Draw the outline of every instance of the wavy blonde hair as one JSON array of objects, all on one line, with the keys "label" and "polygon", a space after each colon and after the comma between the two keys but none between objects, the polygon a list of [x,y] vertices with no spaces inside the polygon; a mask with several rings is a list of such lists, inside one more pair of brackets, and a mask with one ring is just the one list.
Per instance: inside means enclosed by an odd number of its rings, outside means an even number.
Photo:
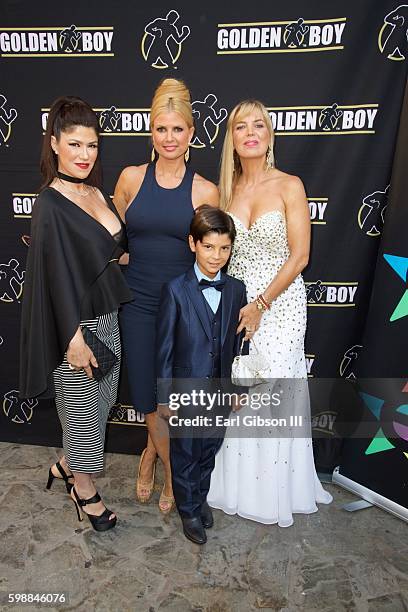
[{"label": "wavy blonde hair", "polygon": [[150,117],[151,126],[160,113],[174,112],[178,113],[185,121],[190,129],[193,125],[193,119],[191,103],[191,96],[189,90],[183,81],[171,78],[165,78],[158,86],[155,91],[151,106]]},{"label": "wavy blonde hair", "polygon": [[233,141],[233,129],[236,123],[242,120],[247,116],[255,112],[259,113],[264,121],[270,135],[270,142],[268,150],[265,156],[265,164],[269,167],[275,167],[273,151],[274,143],[274,131],[269,114],[265,106],[259,100],[245,100],[236,105],[229,115],[226,132],[223,145],[220,167],[220,179],[219,183],[220,197],[220,208],[227,211],[231,205],[233,190],[236,183],[242,172],[242,168],[240,159],[234,148]]}]

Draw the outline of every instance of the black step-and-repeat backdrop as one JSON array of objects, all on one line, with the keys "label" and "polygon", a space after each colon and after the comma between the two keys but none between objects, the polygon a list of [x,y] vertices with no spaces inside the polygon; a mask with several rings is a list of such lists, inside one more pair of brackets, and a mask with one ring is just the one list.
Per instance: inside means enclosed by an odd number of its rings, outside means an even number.
[{"label": "black step-and-repeat backdrop", "polygon": [[[82,4],[3,0],[0,10],[0,221],[1,225],[0,260],[0,353],[1,357],[0,408],[0,439],[31,443],[60,444],[60,430],[52,403],[18,399],[18,334],[26,255],[30,240],[30,217],[40,179],[38,163],[42,136],[51,102],[61,94],[79,95],[91,103],[100,116],[105,187],[111,192],[123,166],[142,163],[150,158],[149,106],[155,87],[165,75],[184,79],[191,89],[196,127],[191,164],[204,176],[216,181],[227,114],[238,101],[249,97],[260,98],[269,109],[276,132],[276,157],[278,168],[303,178],[308,196],[313,233],[311,262],[305,273],[309,310],[306,352],[309,376],[354,378],[361,348],[380,240],[386,216],[391,171],[407,69],[407,30],[408,6],[393,0],[329,3],[319,0],[270,1],[196,4],[189,2],[147,4],[90,0]],[[124,380],[119,402],[111,412],[107,449],[132,453],[144,444],[145,428],[136,407],[131,406]],[[314,414],[314,425],[330,441],[334,431],[335,413],[324,404]],[[316,445],[317,463],[331,465],[333,445]]]}]

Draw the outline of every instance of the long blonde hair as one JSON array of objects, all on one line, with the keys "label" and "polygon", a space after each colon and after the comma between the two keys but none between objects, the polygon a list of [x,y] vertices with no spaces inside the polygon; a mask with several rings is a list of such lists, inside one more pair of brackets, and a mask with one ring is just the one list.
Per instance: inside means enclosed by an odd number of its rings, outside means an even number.
[{"label": "long blonde hair", "polygon": [[242,168],[239,156],[234,149],[233,142],[233,131],[234,125],[245,117],[254,112],[259,112],[263,119],[270,135],[270,142],[267,153],[265,157],[265,164],[269,167],[274,167],[275,164],[273,152],[274,140],[274,131],[269,114],[265,106],[259,100],[245,100],[236,105],[229,115],[223,146],[221,158],[219,187],[220,193],[220,208],[227,211],[231,205],[233,190],[236,183],[242,172]]},{"label": "long blonde hair", "polygon": [[160,113],[175,112],[182,116],[190,129],[193,125],[193,119],[191,103],[191,98],[189,90],[183,81],[171,78],[165,78],[156,88],[152,102],[150,114],[150,122],[152,126],[155,120]]}]

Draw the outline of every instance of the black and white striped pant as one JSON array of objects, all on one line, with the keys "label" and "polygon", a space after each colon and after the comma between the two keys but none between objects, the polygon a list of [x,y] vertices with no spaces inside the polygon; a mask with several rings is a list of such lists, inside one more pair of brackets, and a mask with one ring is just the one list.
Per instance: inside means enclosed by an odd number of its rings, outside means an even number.
[{"label": "black and white striped pant", "polygon": [[88,378],[84,371],[76,372],[69,369],[65,353],[63,363],[53,372],[56,394],[56,404],[63,431],[63,445],[66,458],[71,471],[90,473],[100,472],[103,468],[103,460],[106,424],[110,408],[116,401],[118,386],[121,350],[117,311],[97,317],[94,319],[81,321],[81,325],[85,325],[99,337],[119,358],[112,371],[99,382]]}]

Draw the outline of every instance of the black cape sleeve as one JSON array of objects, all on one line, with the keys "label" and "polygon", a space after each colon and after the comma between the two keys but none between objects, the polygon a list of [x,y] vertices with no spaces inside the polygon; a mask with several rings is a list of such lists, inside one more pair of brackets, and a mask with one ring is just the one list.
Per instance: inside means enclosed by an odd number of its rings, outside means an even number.
[{"label": "black cape sleeve", "polygon": [[47,188],[38,197],[33,208],[31,228],[31,239],[27,261],[22,309],[20,344],[20,374],[19,391],[21,399],[36,396],[48,398],[55,395],[52,374],[56,367],[62,362],[69,343],[79,326],[81,302],[94,281],[106,267],[116,248],[116,244],[107,230],[90,216],[55,190]]}]

